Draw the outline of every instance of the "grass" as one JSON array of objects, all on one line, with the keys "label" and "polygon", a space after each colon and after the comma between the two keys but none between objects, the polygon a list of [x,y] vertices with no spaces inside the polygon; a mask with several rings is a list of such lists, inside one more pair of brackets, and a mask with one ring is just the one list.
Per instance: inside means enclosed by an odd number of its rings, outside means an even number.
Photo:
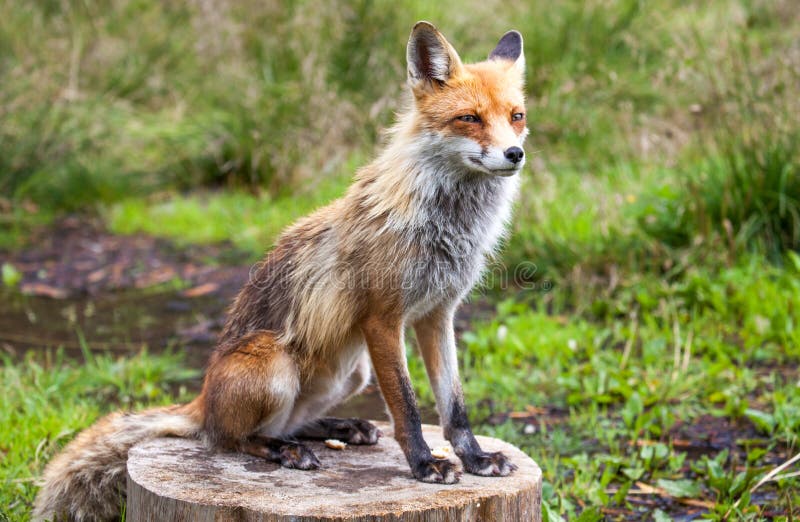
[{"label": "grass", "polygon": [[722,63],[716,63],[713,56],[706,56],[705,76],[712,98],[707,102],[710,127],[700,138],[698,160],[679,166],[680,179],[671,193],[652,194],[653,210],[641,226],[655,238],[672,246],[685,247],[700,236],[704,242],[722,237],[722,247],[733,257],[739,252],[756,251],[763,252],[775,259],[784,251],[800,249],[800,179],[798,147],[800,143],[800,110],[795,93],[800,84],[799,70],[779,57],[765,58],[764,49],[751,42],[752,36],[745,36],[729,45],[735,46]]},{"label": "grass", "polygon": [[0,401],[0,520],[27,520],[37,488],[34,481],[48,460],[81,430],[91,424],[101,415],[119,408],[140,409],[148,405],[159,405],[182,399],[186,392],[180,385],[199,373],[185,367],[181,356],[169,353],[154,355],[144,351],[132,357],[93,354],[84,344],[83,361],[67,358],[63,351],[50,352],[30,351],[22,361],[3,356],[0,368],[0,384],[4,391]]},{"label": "grass", "polygon": [[[391,122],[405,74],[404,47],[411,25],[418,19],[436,20],[467,60],[483,59],[496,38],[513,25],[526,36],[533,151],[539,150],[544,167],[593,171],[607,165],[638,159],[644,151],[652,161],[667,161],[686,130],[686,106],[703,100],[712,88],[696,86],[698,50],[725,48],[728,41],[753,32],[764,49],[786,47],[785,30],[792,22],[790,2],[737,1],[674,4],[665,0],[564,1],[556,7],[539,0],[510,7],[498,1],[474,2],[466,12],[459,2],[362,0],[325,9],[307,3],[253,2],[168,6],[152,1],[116,0],[110,3],[4,4],[0,9],[0,42],[11,51],[0,60],[0,122],[0,190],[9,195],[59,209],[82,209],[168,189],[207,186],[243,187],[276,195],[337,172],[354,152],[370,153],[377,131]],[[482,20],[480,32],[475,29],[475,19]]]},{"label": "grass", "polygon": [[106,222],[113,231],[123,234],[140,233],[170,237],[183,244],[229,241],[241,250],[250,254],[254,259],[261,256],[286,225],[342,194],[350,179],[340,176],[323,179],[310,190],[298,191],[291,197],[271,197],[267,194],[256,195],[240,190],[197,192],[180,196],[154,197],[147,199],[133,198],[122,201],[105,211]]},{"label": "grass", "polygon": [[[711,276],[705,269],[697,269],[680,283],[668,284],[654,277],[642,282],[627,302],[619,298],[606,304],[603,321],[523,304],[519,298],[499,303],[496,318],[463,335],[461,360],[465,393],[480,431],[506,438],[528,451],[544,468],[547,496],[545,509],[550,520],[573,519],[581,512],[602,512],[612,521],[620,509],[642,518],[658,504],[668,514],[681,505],[676,502],[638,506],[626,491],[643,488],[638,483],[659,487],[677,497],[705,502],[709,518],[720,519],[732,509],[737,520],[759,520],[770,517],[769,513],[797,514],[799,478],[789,478],[761,489],[759,499],[747,494],[761,476],[800,451],[800,380],[796,370],[800,354],[798,269],[781,270],[754,259]],[[698,455],[681,446],[683,428],[711,423],[711,419],[724,420],[734,439],[729,448],[707,448]],[[505,411],[530,412],[528,432],[520,422],[484,423]],[[425,384],[422,362],[414,357],[411,366],[420,395],[430,404],[433,396]],[[612,310],[625,306],[625,314]]]}]

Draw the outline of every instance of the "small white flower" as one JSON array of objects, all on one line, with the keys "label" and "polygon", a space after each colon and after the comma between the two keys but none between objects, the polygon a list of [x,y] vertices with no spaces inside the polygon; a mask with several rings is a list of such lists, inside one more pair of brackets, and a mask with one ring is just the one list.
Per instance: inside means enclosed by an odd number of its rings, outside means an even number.
[{"label": "small white flower", "polygon": [[759,315],[755,315],[754,320],[755,326],[757,333],[762,335],[768,332],[771,326],[771,322],[769,318]]},{"label": "small white flower", "polygon": [[570,350],[573,351],[577,350],[578,344],[576,340],[574,339],[570,339],[567,341],[567,345]]},{"label": "small white flower", "polygon": [[504,342],[507,337],[508,331],[507,327],[504,325],[500,325],[497,329],[496,335],[499,342]]}]

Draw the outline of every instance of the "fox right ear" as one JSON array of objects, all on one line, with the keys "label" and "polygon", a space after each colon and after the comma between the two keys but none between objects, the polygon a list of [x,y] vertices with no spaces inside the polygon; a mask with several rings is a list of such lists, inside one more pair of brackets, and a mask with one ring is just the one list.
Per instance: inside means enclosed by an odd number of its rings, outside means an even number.
[{"label": "fox right ear", "polygon": [[515,66],[520,72],[524,73],[525,67],[525,61],[523,51],[523,41],[522,36],[518,31],[512,30],[502,36],[496,47],[489,55],[489,60],[503,60],[513,62]]},{"label": "fox right ear", "polygon": [[459,56],[453,48],[435,27],[430,23],[422,21],[414,25],[407,47],[408,79],[413,89],[446,83],[462,66]]}]

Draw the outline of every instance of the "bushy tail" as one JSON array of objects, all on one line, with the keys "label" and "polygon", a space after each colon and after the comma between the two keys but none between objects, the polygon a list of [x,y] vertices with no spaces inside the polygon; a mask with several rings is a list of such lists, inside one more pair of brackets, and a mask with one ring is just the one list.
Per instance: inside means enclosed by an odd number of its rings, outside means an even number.
[{"label": "bushy tail", "polygon": [[126,487],[126,465],[129,449],[138,442],[161,436],[196,437],[200,429],[199,421],[190,414],[190,405],[159,408],[137,413],[112,413],[81,433],[58,455],[47,465],[42,479],[43,485],[36,498],[33,516],[33,521],[72,521],[81,522],[114,520],[119,518]]}]

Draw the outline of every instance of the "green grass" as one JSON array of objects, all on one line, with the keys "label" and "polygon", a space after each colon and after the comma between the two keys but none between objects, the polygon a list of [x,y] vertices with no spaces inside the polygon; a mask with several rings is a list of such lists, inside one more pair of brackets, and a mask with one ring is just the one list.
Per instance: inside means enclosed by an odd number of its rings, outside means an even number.
[{"label": "green grass", "polygon": [[[678,492],[674,495],[707,502],[709,518],[720,519],[731,510],[735,520],[764,520],[769,512],[797,513],[799,477],[760,487],[758,500],[746,493],[762,476],[776,466],[775,453],[783,455],[783,461],[800,452],[800,312],[800,265],[787,270],[774,268],[755,258],[715,275],[699,267],[674,285],[652,277],[611,300],[580,316],[544,307],[539,293],[499,303],[496,318],[463,334],[461,362],[465,393],[479,431],[508,439],[526,450],[543,467],[546,484],[545,509],[553,521],[603,509],[612,521],[615,509],[626,509],[645,517],[648,508],[632,506],[626,492],[638,482]],[[757,436],[738,433],[731,451],[710,450],[695,456],[678,446],[679,427],[706,422],[708,416],[755,429]],[[508,421],[496,427],[482,424],[493,412],[524,411],[531,407],[563,413],[533,416],[534,433],[525,432],[520,424]],[[427,404],[433,403],[420,358],[412,356],[410,365],[419,394]]]},{"label": "green grass", "polygon": [[796,93],[800,85],[800,71],[777,55],[770,55],[757,40],[756,33],[743,35],[729,42],[730,49],[723,58],[710,53],[701,56],[702,83],[707,84],[711,96],[702,109],[708,113],[708,129],[700,135],[697,150],[691,159],[677,166],[678,179],[670,190],[648,196],[652,207],[640,225],[655,238],[674,247],[717,243],[731,258],[742,252],[761,251],[776,259],[783,251],[800,249],[800,107]]},{"label": "green grass", "polygon": [[292,196],[272,197],[265,193],[258,195],[238,190],[202,192],[145,199],[136,198],[126,199],[105,210],[105,217],[110,229],[117,233],[127,234],[140,232],[172,238],[181,244],[229,241],[254,258],[261,256],[268,249],[284,227],[306,214],[343,194],[350,180],[343,176],[335,176],[321,180],[310,189],[296,191]]},{"label": "green grass", "polygon": [[0,396],[0,487],[0,519],[27,520],[37,488],[34,481],[50,458],[82,429],[94,422],[100,415],[119,408],[140,409],[146,406],[164,404],[185,398],[186,393],[180,384],[197,376],[198,371],[186,369],[181,356],[174,354],[151,355],[145,351],[132,357],[114,356],[108,354],[94,355],[85,348],[83,361],[66,358],[64,351],[52,352],[30,351],[23,360],[14,360],[4,355],[0,368],[0,385],[4,391]]},{"label": "green grass", "polygon": [[668,161],[678,140],[662,135],[664,129],[686,133],[686,107],[713,95],[713,87],[695,82],[701,64],[696,57],[705,49],[727,49],[728,44],[746,33],[771,54],[792,43],[785,36],[794,23],[789,3],[731,0],[715,3],[623,0],[569,0],[555,5],[539,0],[510,6],[498,1],[472,2],[465,17],[463,2],[361,0],[321,10],[315,3],[244,2],[228,5],[199,4],[167,6],[155,1],[115,0],[111,2],[7,3],[0,7],[0,44],[11,51],[0,58],[0,191],[60,209],[81,209],[166,189],[205,186],[242,186],[276,193],[334,173],[354,151],[370,152],[377,130],[391,122],[405,74],[404,48],[411,25],[420,18],[437,22],[467,60],[482,60],[500,35],[513,26],[525,34],[532,150],[540,150],[544,166],[594,171],[607,165],[639,159],[645,146],[652,161]]}]

